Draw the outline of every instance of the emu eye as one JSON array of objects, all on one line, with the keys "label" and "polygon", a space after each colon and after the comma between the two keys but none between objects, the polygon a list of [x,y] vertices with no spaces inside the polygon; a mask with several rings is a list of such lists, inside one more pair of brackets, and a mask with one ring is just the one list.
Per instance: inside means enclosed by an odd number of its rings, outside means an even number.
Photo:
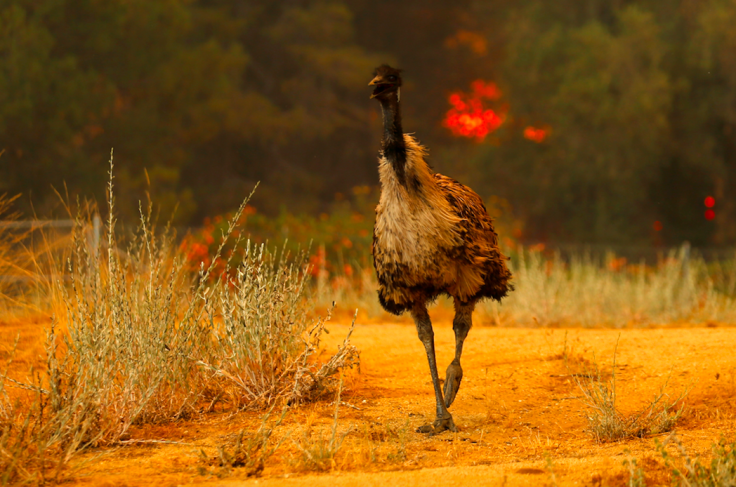
[{"label": "emu eye", "polygon": [[388,80],[392,82],[396,81],[396,76],[394,75],[390,75],[388,78]]}]

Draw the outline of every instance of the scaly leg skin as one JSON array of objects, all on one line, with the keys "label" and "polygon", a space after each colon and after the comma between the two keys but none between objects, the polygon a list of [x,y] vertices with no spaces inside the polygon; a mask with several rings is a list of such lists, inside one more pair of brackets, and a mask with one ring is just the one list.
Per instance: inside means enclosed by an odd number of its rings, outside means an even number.
[{"label": "scaly leg skin", "polygon": [[425,304],[421,303],[414,306],[412,310],[412,315],[415,321],[419,338],[425,348],[429,364],[431,376],[435,392],[436,404],[436,420],[431,424],[424,425],[418,428],[416,432],[429,434],[431,436],[446,430],[456,432],[457,430],[452,417],[446,407],[440,386],[435,355],[434,340],[434,335],[432,325]]},{"label": "scaly leg skin", "polygon": [[475,303],[460,303],[456,299],[455,306],[456,313],[453,322],[453,328],[455,333],[456,345],[455,358],[447,368],[444,386],[444,396],[446,408],[449,408],[453,402],[459,389],[463,374],[460,362],[464,341],[472,325],[472,313],[474,309]]}]

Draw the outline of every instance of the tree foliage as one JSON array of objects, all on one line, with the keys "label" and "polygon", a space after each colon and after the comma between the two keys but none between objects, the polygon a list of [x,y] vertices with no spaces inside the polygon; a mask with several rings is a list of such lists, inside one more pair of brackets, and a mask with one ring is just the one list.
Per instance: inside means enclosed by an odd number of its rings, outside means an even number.
[{"label": "tree foliage", "polygon": [[113,145],[122,162],[119,185],[126,196],[123,217],[135,216],[138,202],[148,191],[166,214],[179,204],[178,220],[185,221],[198,213],[218,211],[231,207],[258,179],[277,180],[260,198],[284,201],[282,190],[304,187],[318,193],[322,179],[311,160],[320,157],[334,164],[341,155],[329,150],[320,154],[310,146],[336,138],[336,132],[365,132],[367,114],[354,102],[367,75],[379,60],[351,41],[351,12],[339,2],[318,2],[301,6],[263,1],[242,2],[171,0],[152,2],[141,0],[60,0],[22,1],[1,6],[0,51],[4,60],[0,69],[0,143],[4,149],[0,191],[37,191],[42,201],[52,199],[51,185],[59,186],[65,181],[72,192],[88,193],[101,190],[105,172],[105,155]]},{"label": "tree foliage", "polygon": [[[277,3],[266,0],[0,0],[0,151],[0,192],[28,192],[37,212],[46,212],[56,199],[51,186],[101,199],[108,150],[114,146],[120,161],[121,217],[134,218],[138,201],[150,194],[166,216],[178,205],[177,222],[190,223],[234,207],[259,179],[263,183],[253,204],[272,215],[286,207],[298,212],[323,212],[337,192],[346,193],[354,186],[377,183],[376,158],[380,135],[378,107],[368,99],[367,82],[374,67],[385,61],[405,68],[405,126],[431,148],[434,167],[473,186],[485,199],[495,194],[508,201],[525,225],[522,239],[633,244],[694,242],[697,246],[736,242],[736,227],[727,224],[736,214],[736,49],[736,4],[731,0],[613,1],[405,0],[297,0]],[[502,91],[503,125],[482,143],[455,137],[441,125],[450,92],[465,89],[476,79],[495,82]],[[703,201],[708,194],[716,197],[716,219],[705,220]],[[523,134],[527,127],[545,127],[547,137],[529,141]]]},{"label": "tree foliage", "polygon": [[[736,65],[732,55],[736,6],[733,1],[668,2],[666,7],[658,2],[546,2],[531,0],[507,9],[502,23],[504,52],[497,74],[509,101],[511,118],[498,145],[482,147],[475,155],[476,170],[496,192],[511,200],[533,236],[554,241],[639,244],[655,242],[674,244],[686,239],[700,245],[733,242],[736,235],[727,223],[733,214],[736,156],[733,131]],[[550,136],[545,143],[535,144],[521,137],[523,126],[550,126]],[[705,221],[703,200],[708,195],[716,196],[718,217],[714,222]],[[652,228],[655,221],[663,224],[661,234]],[[485,19],[483,5],[478,6],[478,15]]]}]

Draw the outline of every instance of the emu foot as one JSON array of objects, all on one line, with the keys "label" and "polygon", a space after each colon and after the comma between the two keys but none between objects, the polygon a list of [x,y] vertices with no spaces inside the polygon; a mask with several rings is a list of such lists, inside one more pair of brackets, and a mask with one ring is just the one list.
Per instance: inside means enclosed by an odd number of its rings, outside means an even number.
[{"label": "emu foot", "polygon": [[452,416],[448,412],[446,417],[438,418],[431,424],[427,424],[419,427],[416,431],[420,433],[428,434],[428,436],[433,436],[447,430],[454,432],[458,431],[454,423]]},{"label": "emu foot", "polygon": [[448,409],[453,402],[458,392],[463,375],[463,372],[458,359],[454,359],[452,363],[447,367],[446,376],[444,384],[444,395],[445,405]]}]

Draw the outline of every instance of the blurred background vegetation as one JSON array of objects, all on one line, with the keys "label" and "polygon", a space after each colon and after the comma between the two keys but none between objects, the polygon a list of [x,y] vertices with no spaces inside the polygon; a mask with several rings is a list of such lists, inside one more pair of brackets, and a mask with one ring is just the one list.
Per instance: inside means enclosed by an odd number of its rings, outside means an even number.
[{"label": "blurred background vegetation", "polygon": [[[0,0],[0,187],[0,194],[22,194],[15,206],[24,213],[51,217],[62,210],[59,200],[78,195],[103,201],[109,149],[115,147],[119,213],[124,222],[137,218],[139,200],[152,199],[165,219],[173,214],[176,226],[195,226],[234,209],[260,180],[248,218],[267,236],[333,239],[344,249],[369,245],[381,121],[367,85],[374,67],[384,61],[405,69],[404,126],[430,148],[434,168],[472,186],[488,203],[506,237],[525,243],[612,245],[648,247],[675,246],[686,240],[699,247],[719,247],[736,243],[736,238],[736,123],[736,3],[732,0],[631,1],[455,0],[293,0]],[[487,133],[469,135],[453,129],[447,117],[485,87],[484,110],[492,108],[496,123]]]}]

